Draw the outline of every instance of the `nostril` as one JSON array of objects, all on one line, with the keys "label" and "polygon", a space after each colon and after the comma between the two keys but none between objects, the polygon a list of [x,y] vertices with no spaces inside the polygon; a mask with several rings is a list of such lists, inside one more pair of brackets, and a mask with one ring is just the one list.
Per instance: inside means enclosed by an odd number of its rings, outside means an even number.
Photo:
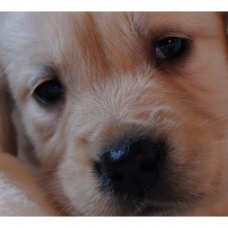
[{"label": "nostril", "polygon": [[140,171],[143,173],[149,173],[153,171],[154,169],[154,160],[150,160],[152,161],[146,161],[142,163],[140,167]]},{"label": "nostril", "polygon": [[112,181],[117,182],[121,182],[124,178],[124,176],[120,173],[115,172],[115,173],[110,174],[109,177]]}]

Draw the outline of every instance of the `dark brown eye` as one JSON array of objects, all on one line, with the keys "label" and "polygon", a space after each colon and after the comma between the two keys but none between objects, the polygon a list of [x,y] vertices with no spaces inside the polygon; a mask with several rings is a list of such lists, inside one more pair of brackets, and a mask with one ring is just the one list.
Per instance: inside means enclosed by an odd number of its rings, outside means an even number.
[{"label": "dark brown eye", "polygon": [[174,58],[179,56],[182,55],[185,50],[186,46],[186,39],[175,37],[168,37],[158,41],[156,45],[156,55],[159,59],[163,59]]},{"label": "dark brown eye", "polygon": [[37,100],[43,104],[47,105],[51,104],[55,104],[57,102],[61,99],[63,98],[63,89],[61,83],[56,80],[51,80],[43,83],[37,87],[34,93]]}]

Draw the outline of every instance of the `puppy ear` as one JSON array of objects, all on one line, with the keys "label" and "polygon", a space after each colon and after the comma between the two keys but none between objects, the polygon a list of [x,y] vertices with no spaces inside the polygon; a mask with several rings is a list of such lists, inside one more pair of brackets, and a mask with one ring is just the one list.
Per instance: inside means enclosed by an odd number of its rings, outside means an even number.
[{"label": "puppy ear", "polygon": [[2,69],[0,65],[0,152],[2,151],[7,152],[11,154],[16,155],[16,147],[17,149],[16,140],[16,135],[14,126],[12,120],[12,112],[14,103],[10,93],[8,85],[6,76],[3,71],[3,67]]}]

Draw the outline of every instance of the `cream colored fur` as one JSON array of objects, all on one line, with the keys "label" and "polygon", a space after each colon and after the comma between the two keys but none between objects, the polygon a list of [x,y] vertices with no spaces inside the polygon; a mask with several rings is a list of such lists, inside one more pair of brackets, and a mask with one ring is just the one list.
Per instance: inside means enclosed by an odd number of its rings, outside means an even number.
[{"label": "cream colored fur", "polygon": [[[72,215],[141,215],[142,208],[147,204],[160,206],[163,211],[150,215],[228,215],[228,53],[225,21],[221,13],[160,13],[152,12],[148,13],[8,13],[0,15],[0,63],[1,67],[0,86],[0,122],[2,127],[0,131],[0,139],[3,150],[15,153],[15,138],[17,142],[17,155],[42,169],[47,179],[46,188],[61,212]],[[151,131],[158,137],[164,137],[172,149],[168,154],[169,161],[176,164],[172,171],[173,187],[175,189],[177,201],[152,202],[148,199],[135,208],[128,211],[120,206],[110,192],[101,192],[99,179],[95,177],[92,166],[94,160],[98,159],[101,153],[100,149],[109,140],[114,140],[126,131],[137,132]],[[163,64],[158,67],[152,54],[154,41],[168,36],[175,36],[191,39],[191,49],[188,57],[183,61]],[[57,77],[66,88],[65,102],[52,109],[42,107],[34,98],[33,94],[39,83]]]}]

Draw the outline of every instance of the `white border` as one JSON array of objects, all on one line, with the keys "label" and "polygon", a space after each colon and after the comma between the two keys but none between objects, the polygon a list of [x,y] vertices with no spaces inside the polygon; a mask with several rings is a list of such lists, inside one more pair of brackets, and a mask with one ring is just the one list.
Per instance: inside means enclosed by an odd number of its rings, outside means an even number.
[{"label": "white border", "polygon": [[228,11],[228,3],[226,3],[226,0],[212,0],[208,1],[204,0],[29,0],[0,0],[0,11]]},{"label": "white border", "polygon": [[3,218],[0,218],[0,223],[1,227],[7,227],[39,228],[52,227],[57,228],[61,227],[94,228],[115,228],[119,227],[132,228],[149,228],[153,227],[166,228],[191,228],[198,227],[200,228],[205,227],[209,228],[222,227],[227,227],[228,218],[224,217],[168,217],[131,217],[99,217],[101,218],[93,217],[77,217],[79,218],[71,217],[34,217],[7,217]]}]

